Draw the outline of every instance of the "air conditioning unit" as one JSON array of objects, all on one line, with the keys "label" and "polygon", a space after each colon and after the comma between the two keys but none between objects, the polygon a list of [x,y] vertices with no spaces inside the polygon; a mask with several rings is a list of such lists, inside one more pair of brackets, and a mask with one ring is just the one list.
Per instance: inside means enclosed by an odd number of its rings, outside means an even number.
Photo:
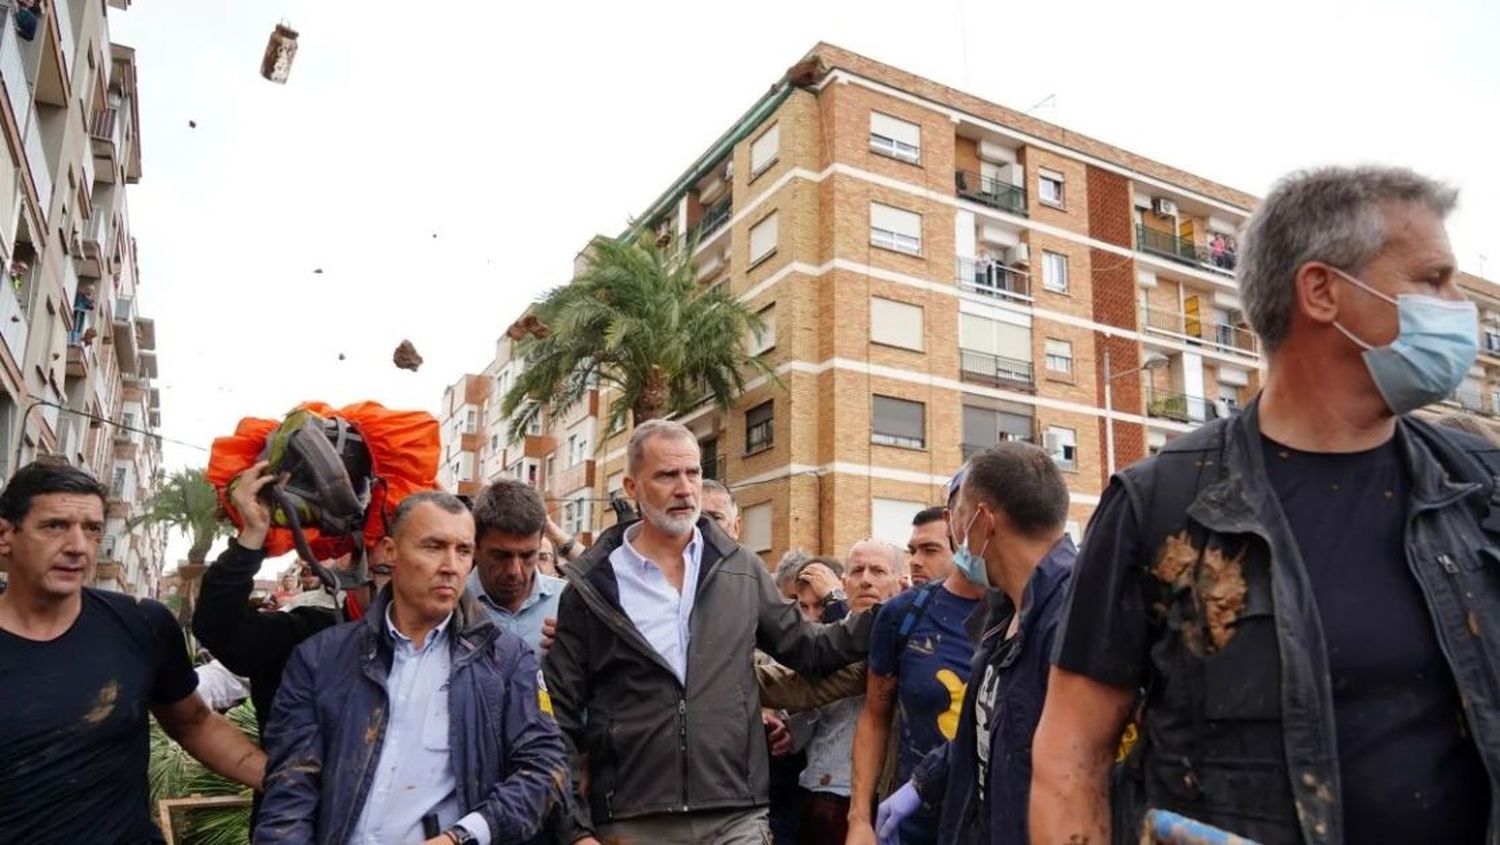
[{"label": "air conditioning unit", "polygon": [[1063,446],[1061,438],[1058,434],[1051,432],[1045,432],[1043,436],[1043,445],[1046,452],[1051,455],[1057,455],[1061,453]]},{"label": "air conditioning unit", "polygon": [[1029,252],[1029,245],[1025,243],[1019,243],[1010,248],[1011,262],[1015,264],[1028,264],[1030,255]]},{"label": "air conditioning unit", "polygon": [[1152,210],[1155,215],[1159,217],[1175,217],[1178,213],[1178,207],[1174,201],[1166,198],[1158,197],[1152,199]]}]

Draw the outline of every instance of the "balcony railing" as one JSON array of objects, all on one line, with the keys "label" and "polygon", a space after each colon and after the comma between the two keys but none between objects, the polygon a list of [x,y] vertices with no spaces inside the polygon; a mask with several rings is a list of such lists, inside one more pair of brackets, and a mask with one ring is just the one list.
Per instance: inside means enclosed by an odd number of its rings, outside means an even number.
[{"label": "balcony railing", "polygon": [[1225,352],[1256,356],[1260,355],[1258,338],[1253,332],[1239,327],[1220,322],[1200,319],[1191,321],[1181,313],[1142,305],[1140,309],[1142,328],[1179,336],[1195,343],[1206,343]]},{"label": "balcony railing", "polygon": [[997,356],[980,351],[960,348],[961,370],[964,375],[974,379],[994,384],[1006,384],[1031,389],[1034,384],[1034,368],[1031,362]]},{"label": "balcony railing", "polygon": [[1216,419],[1220,416],[1215,403],[1205,398],[1159,390],[1148,384],[1144,390],[1147,412],[1148,416],[1182,422],[1199,422]]},{"label": "balcony railing", "polygon": [[119,112],[118,108],[104,108],[95,111],[90,122],[89,130],[91,137],[103,141],[114,142],[115,130]]},{"label": "balcony railing", "polygon": [[24,362],[29,327],[14,285],[6,278],[0,285],[0,334],[15,366],[19,369]]},{"label": "balcony railing", "polygon": [[32,105],[31,85],[27,77],[25,64],[19,43],[19,37],[15,31],[14,9],[7,5],[0,20],[0,61],[0,77],[3,81],[6,95],[17,126],[25,126],[30,116]]},{"label": "balcony railing", "polygon": [[1027,215],[1026,192],[1024,188],[990,177],[986,177],[972,171],[955,170],[956,192],[958,196],[1002,211],[1023,216]]},{"label": "balcony railing", "polygon": [[1197,266],[1226,275],[1232,275],[1237,263],[1237,251],[1232,244],[1218,236],[1208,245],[1200,246],[1190,240],[1181,238],[1166,232],[1151,229],[1143,225],[1137,225],[1137,247],[1141,251],[1164,256],[1186,264]]},{"label": "balcony railing", "polygon": [[961,288],[984,294],[1003,298],[1030,301],[1029,284],[1029,274],[1006,266],[993,260],[981,260],[958,258],[956,264],[956,281]]},{"label": "balcony railing", "polygon": [[1481,347],[1482,351],[1495,356],[1500,356],[1500,330],[1488,327],[1483,330],[1483,341]]},{"label": "balcony railing", "polygon": [[728,222],[732,214],[732,197],[725,197],[706,210],[693,231],[694,243],[701,243],[706,241],[708,237]]},{"label": "balcony railing", "polygon": [[23,145],[26,156],[28,169],[33,181],[37,194],[41,212],[44,217],[49,213],[53,187],[51,170],[44,148],[37,113],[33,110],[28,119]]},{"label": "balcony railing", "polygon": [[59,2],[48,3],[47,7],[55,16],[53,23],[56,29],[58,41],[63,55],[64,63],[63,73],[70,76],[74,68],[74,61],[77,37],[75,33],[67,0],[59,0]]}]

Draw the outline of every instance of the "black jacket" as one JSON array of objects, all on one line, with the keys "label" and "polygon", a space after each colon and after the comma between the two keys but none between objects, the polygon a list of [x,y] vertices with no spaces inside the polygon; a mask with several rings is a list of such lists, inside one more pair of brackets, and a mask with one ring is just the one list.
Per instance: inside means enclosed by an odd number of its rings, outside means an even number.
[{"label": "black jacket", "polygon": [[573,752],[574,784],[581,783],[579,753],[588,757],[588,800],[573,801],[574,837],[608,821],[661,814],[762,806],[768,803],[768,754],[751,657],[757,645],[784,664],[804,674],[822,675],[862,658],[867,653],[874,612],[854,614],[835,626],[805,623],[795,605],[785,601],[759,556],[742,548],[707,519],[700,519],[704,548],[690,624],[686,687],[622,610],[610,555],[621,546],[626,525],[610,528],[568,571],[570,586],[561,596],[555,642],[544,660],[544,672],[559,724]]},{"label": "black jacket", "polygon": [[192,621],[193,632],[203,646],[233,672],[249,679],[258,724],[262,737],[285,666],[297,645],[340,620],[335,612],[324,608],[300,607],[287,612],[267,613],[257,611],[248,606],[255,576],[265,558],[264,550],[248,550],[232,539],[225,551],[204,573]]},{"label": "black jacket", "polygon": [[[1138,599],[1154,613],[1140,738],[1114,785],[1115,840],[1132,842],[1146,806],[1168,809],[1267,844],[1338,845],[1345,842],[1332,692],[1321,627],[1302,557],[1266,477],[1256,402],[1244,414],[1206,425],[1175,440],[1157,455],[1118,474],[1106,496],[1127,494],[1140,526],[1137,541],[1153,573],[1163,572],[1169,554],[1197,567],[1212,553],[1240,560],[1246,591],[1231,641],[1221,652],[1204,649],[1208,626],[1203,616],[1205,580],[1144,578],[1148,591]],[[1477,438],[1406,417],[1397,420],[1396,439],[1413,484],[1404,536],[1407,561],[1432,611],[1432,619],[1461,697],[1469,729],[1490,775],[1492,802],[1500,802],[1500,530],[1500,453]],[[1500,844],[1500,803],[1492,803],[1487,843]],[[1090,542],[1123,542],[1111,537],[1090,537]]]}]

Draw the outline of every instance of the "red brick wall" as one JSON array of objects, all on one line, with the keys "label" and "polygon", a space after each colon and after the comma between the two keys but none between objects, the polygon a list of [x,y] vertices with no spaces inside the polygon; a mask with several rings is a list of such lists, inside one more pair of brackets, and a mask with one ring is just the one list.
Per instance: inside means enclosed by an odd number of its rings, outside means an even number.
[{"label": "red brick wall", "polygon": [[[1134,259],[1094,248],[1091,252],[1093,312],[1096,322],[1132,331],[1138,330]],[[1090,165],[1087,170],[1088,221],[1090,237],[1129,249],[1132,245],[1132,192],[1128,179]],[[1127,372],[1141,367],[1140,345],[1132,339],[1095,332],[1095,341],[1099,366],[1097,374],[1099,396],[1102,401],[1105,385],[1105,351],[1109,353],[1109,370],[1114,373]],[[1115,468],[1125,467],[1145,456],[1145,431],[1140,424],[1114,421]],[[1139,413],[1142,409],[1140,375],[1123,375],[1111,380],[1113,406],[1116,411]],[[1100,461],[1102,481],[1107,484],[1110,470],[1107,459]],[[1099,442],[1105,443],[1107,419],[1099,418]]]}]

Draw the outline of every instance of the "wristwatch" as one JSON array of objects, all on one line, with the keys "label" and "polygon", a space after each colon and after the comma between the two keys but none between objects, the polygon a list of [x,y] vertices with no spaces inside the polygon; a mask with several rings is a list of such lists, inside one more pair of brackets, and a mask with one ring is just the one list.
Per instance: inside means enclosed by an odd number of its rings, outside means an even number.
[{"label": "wristwatch", "polygon": [[577,544],[576,537],[568,537],[562,544],[557,547],[557,553],[563,557],[570,557]]},{"label": "wristwatch", "polygon": [[443,833],[453,840],[454,845],[478,845],[478,838],[466,828],[460,825],[456,825]]},{"label": "wristwatch", "polygon": [[839,601],[847,601],[847,595],[841,587],[836,587],[823,597],[824,604]]}]

